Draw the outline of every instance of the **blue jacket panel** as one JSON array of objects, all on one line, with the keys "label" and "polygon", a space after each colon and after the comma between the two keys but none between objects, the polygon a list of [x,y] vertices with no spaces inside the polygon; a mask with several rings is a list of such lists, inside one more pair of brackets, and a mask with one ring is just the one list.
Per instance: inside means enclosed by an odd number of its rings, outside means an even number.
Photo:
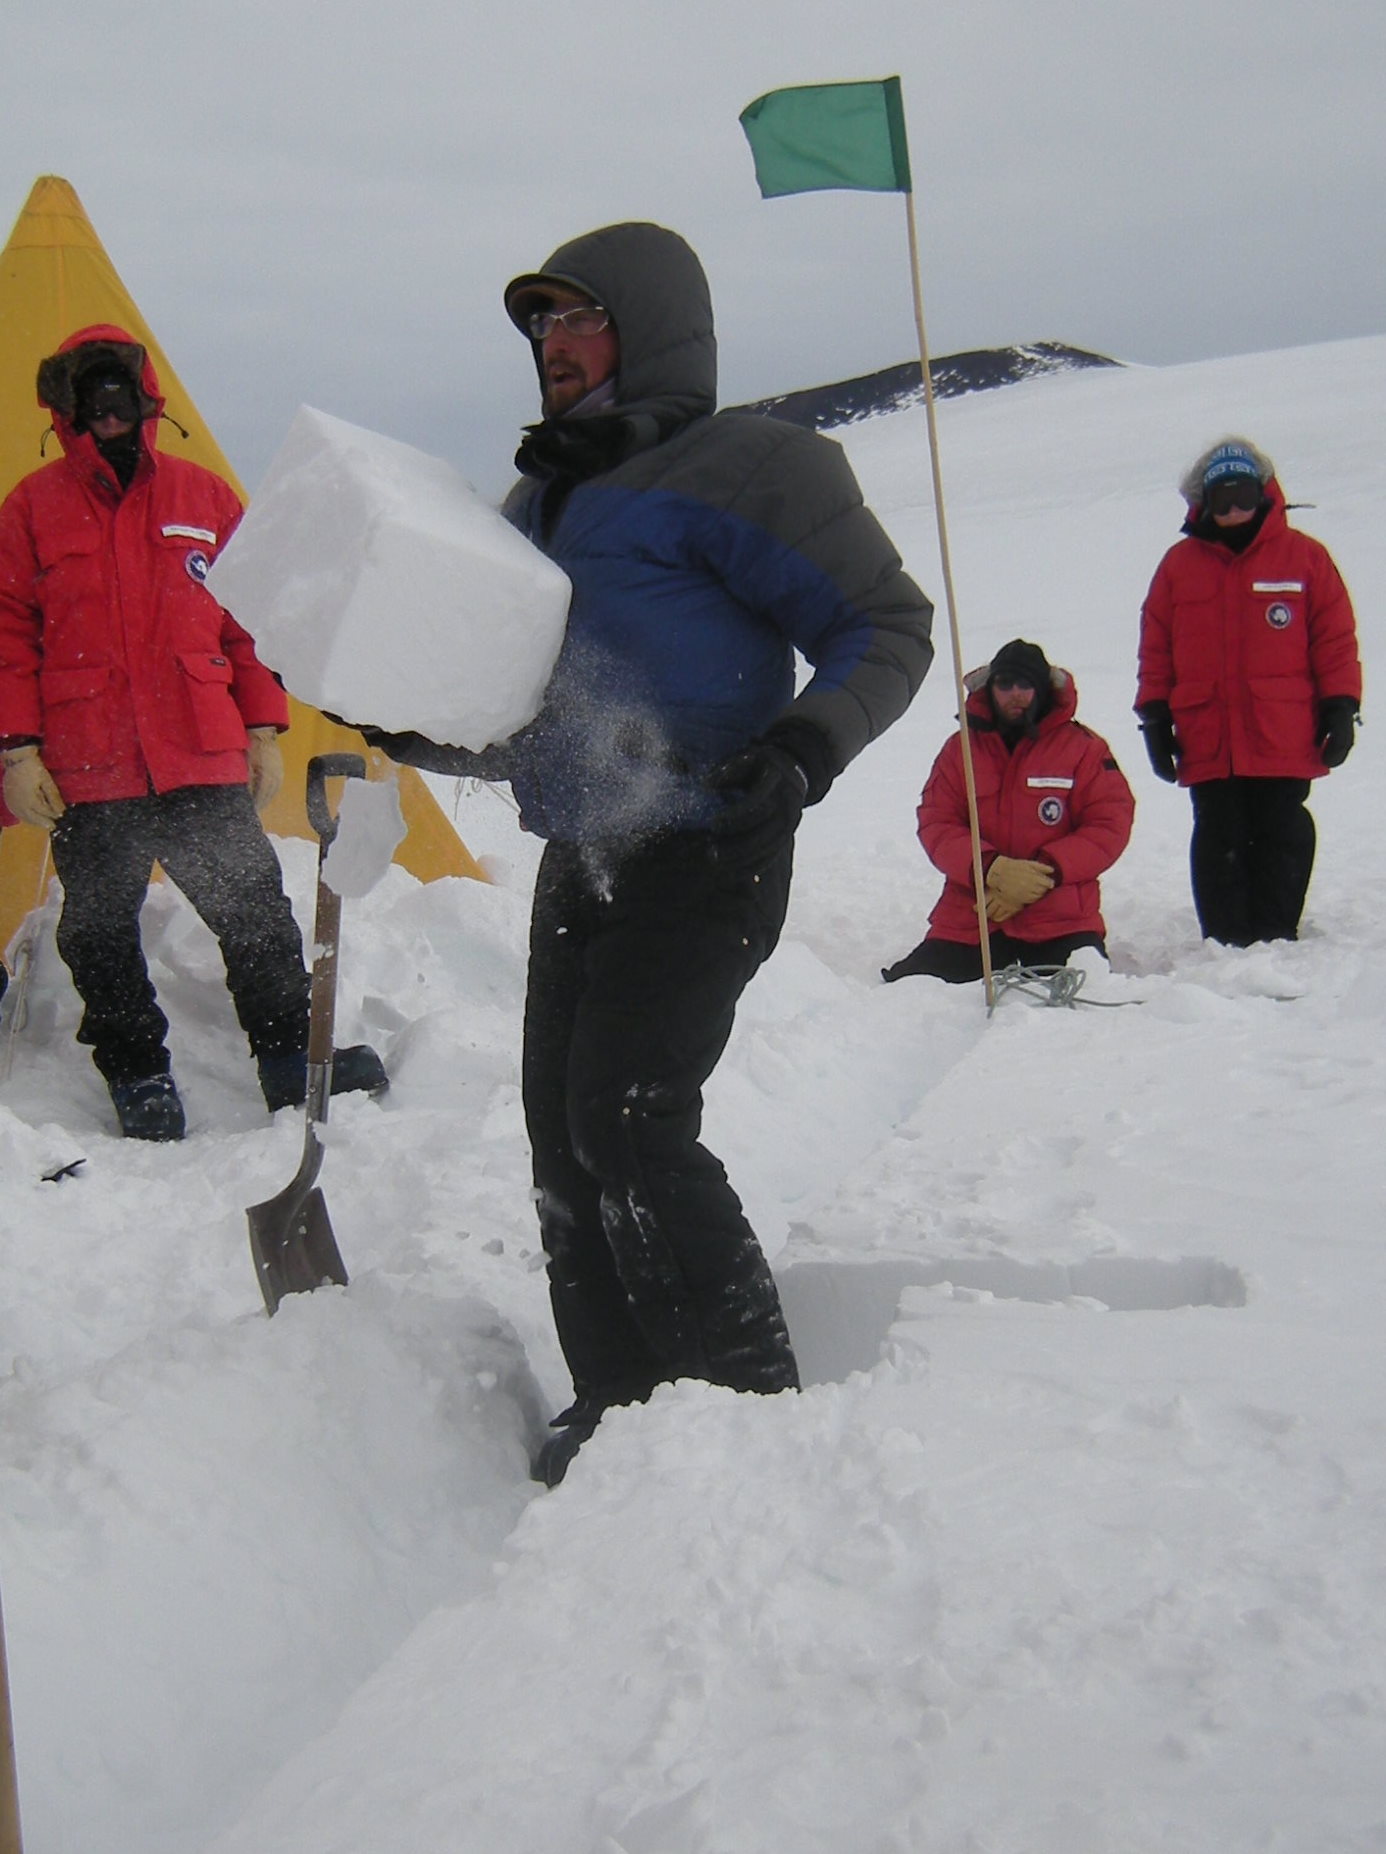
[{"label": "blue jacket panel", "polygon": [[[574,583],[566,639],[539,718],[507,754],[510,776],[526,825],[540,834],[578,841],[707,823],[717,803],[701,784],[701,774],[763,732],[794,700],[794,650],[814,666],[819,689],[841,688],[869,650],[873,629],[820,568],[749,520],[678,493],[623,488],[606,478],[573,489],[550,536],[531,534]],[[537,490],[510,514],[526,532],[536,522],[541,499]]]},{"label": "blue jacket panel", "polygon": [[[700,775],[787,715],[811,724],[834,774],[903,709],[928,664],[930,608],[868,510],[839,446],[811,433],[770,420],[724,414],[692,421],[674,436],[569,489],[551,526],[545,525],[549,493],[541,480],[521,483],[506,503],[507,516],[569,574],[573,587],[566,640],[537,721],[500,751],[529,829],[576,842],[705,824],[717,806]],[[815,672],[796,697],[794,659],[797,651]]]}]

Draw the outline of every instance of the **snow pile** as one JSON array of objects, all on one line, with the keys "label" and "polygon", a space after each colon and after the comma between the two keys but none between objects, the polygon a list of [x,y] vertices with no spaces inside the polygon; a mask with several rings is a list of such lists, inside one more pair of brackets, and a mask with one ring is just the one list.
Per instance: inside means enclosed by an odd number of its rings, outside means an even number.
[{"label": "snow pile", "polygon": [[[877,977],[918,935],[940,884],[913,840],[913,806],[955,707],[945,660],[910,711],[804,819],[786,940],[751,988],[709,1097],[706,1128],[774,1253],[807,1389],[767,1401],[683,1383],[607,1420],[553,1494],[527,1482],[527,1456],[565,1396],[529,1193],[517,1066],[533,844],[490,790],[436,786],[497,881],[419,884],[397,867],[344,912],[338,1039],[375,1041],[393,1074],[384,1099],[334,1101],[321,1180],[352,1282],[262,1313],[243,1209],[284,1186],[299,1161],[301,1119],[267,1121],[209,935],[165,886],[146,904],[146,940],[191,1125],[181,1147],[118,1142],[102,1084],[71,1036],[80,1015],[47,930],[39,944],[29,1022],[0,1102],[0,1554],[29,1854],[686,1854],[1365,1854],[1386,1844],[1383,1385],[1386,865],[1373,728],[1313,797],[1321,848],[1301,942],[1234,952],[1199,942],[1187,885],[1188,800],[1148,774],[1130,714],[1138,600],[1180,517],[1177,474],[1209,436],[1242,427],[1267,446],[1355,591],[1369,666],[1382,649],[1385,339],[1185,368],[1065,376],[940,408],[955,569],[971,661],[1019,631],[1075,670],[1082,717],[1111,740],[1140,801],[1133,844],[1103,885],[1114,961],[1065,1010],[1006,994],[989,1021],[977,990]],[[852,458],[923,583],[935,589],[922,415],[905,412],[852,433]],[[312,922],[313,846],[279,845],[300,922]]]},{"label": "snow pile", "polygon": [[535,715],[563,638],[570,587],[566,576],[470,489],[451,464],[308,407],[301,407],[235,535],[211,570],[208,586],[253,634],[258,652],[300,700],[342,716],[476,750],[505,739]]}]

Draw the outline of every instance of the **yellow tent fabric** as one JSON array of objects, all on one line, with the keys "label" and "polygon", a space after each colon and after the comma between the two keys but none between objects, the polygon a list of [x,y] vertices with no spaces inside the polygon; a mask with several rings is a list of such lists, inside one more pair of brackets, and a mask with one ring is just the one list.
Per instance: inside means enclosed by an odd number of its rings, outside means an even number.
[{"label": "yellow tent fabric", "polygon": [[[50,420],[35,399],[37,364],[78,327],[105,322],[122,326],[146,346],[154,361],[169,414],[190,433],[186,443],[174,433],[178,453],[213,470],[244,491],[105,252],[73,188],[64,179],[48,175],[37,179],[0,258],[0,499],[41,462],[40,445]],[[303,804],[307,761],[314,753],[362,751],[375,772],[383,774],[388,763],[357,735],[291,699],[291,728],[281,741],[287,770],[283,791],[264,814],[265,829],[280,835],[313,837]],[[399,767],[400,796],[408,832],[394,859],[424,881],[451,874],[487,879],[417,773]],[[0,838],[0,950],[5,946],[40,896],[46,862],[46,834],[28,827],[9,827]]]}]

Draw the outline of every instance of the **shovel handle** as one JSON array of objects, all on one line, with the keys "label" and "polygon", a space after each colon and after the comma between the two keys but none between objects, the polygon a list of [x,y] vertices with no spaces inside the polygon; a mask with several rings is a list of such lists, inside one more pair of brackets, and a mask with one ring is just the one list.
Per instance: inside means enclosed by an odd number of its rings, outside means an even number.
[{"label": "shovel handle", "polygon": [[314,756],[308,761],[306,801],[307,815],[324,849],[333,842],[339,824],[329,809],[326,792],[326,779],[337,777],[365,779],[366,763],[363,755],[348,753],[334,753]]},{"label": "shovel handle", "polygon": [[307,1052],[309,1137],[314,1122],[325,1122],[330,1089],[341,900],[326,884],[322,873],[327,852],[337,833],[339,819],[329,811],[325,784],[328,778],[366,778],[366,762],[360,754],[334,753],[310,757],[307,768],[306,810],[319,840],[318,876]]}]

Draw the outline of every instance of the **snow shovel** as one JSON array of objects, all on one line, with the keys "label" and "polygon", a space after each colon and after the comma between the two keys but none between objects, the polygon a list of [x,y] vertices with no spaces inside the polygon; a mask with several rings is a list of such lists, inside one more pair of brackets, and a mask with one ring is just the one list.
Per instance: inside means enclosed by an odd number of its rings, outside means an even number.
[{"label": "snow shovel", "polygon": [[337,820],[327,807],[327,778],[365,778],[367,764],[361,755],[341,753],[311,757],[307,770],[307,814],[319,838],[318,876],[311,983],[304,1149],[297,1173],[281,1193],[247,1210],[251,1251],[268,1313],[272,1317],[285,1294],[313,1291],[326,1282],[345,1286],[349,1279],[332,1229],[323,1192],[316,1182],[324,1155],[318,1129],[327,1122],[332,1075],[334,1023],[341,898],[323,880],[325,858],[337,831]]}]

